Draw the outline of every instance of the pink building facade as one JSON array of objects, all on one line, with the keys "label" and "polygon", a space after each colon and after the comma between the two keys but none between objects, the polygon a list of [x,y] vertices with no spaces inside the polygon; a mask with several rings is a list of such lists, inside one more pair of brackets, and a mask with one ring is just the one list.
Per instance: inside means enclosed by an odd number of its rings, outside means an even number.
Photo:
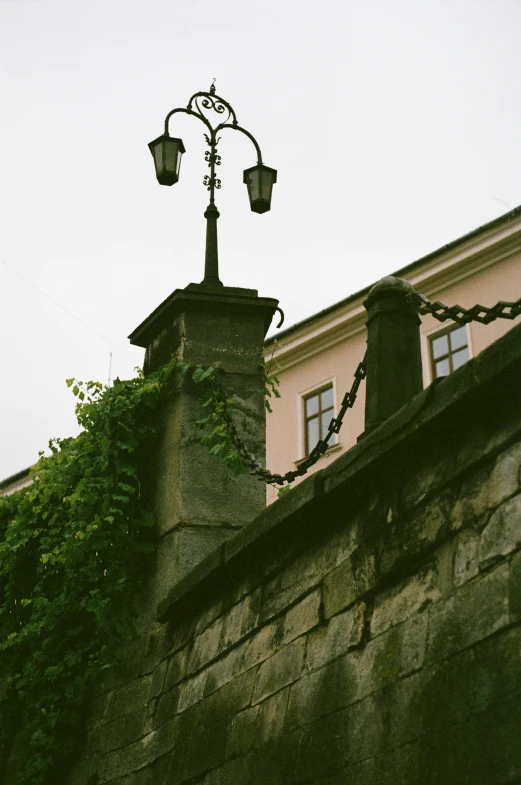
[{"label": "pink building facade", "polygon": [[[265,359],[280,379],[280,398],[272,401],[273,414],[267,416],[267,467],[274,473],[283,474],[296,468],[307,455],[339,409],[345,392],[350,389],[355,369],[364,356],[366,344],[366,312],[363,304],[371,286],[267,340],[265,348]],[[505,215],[392,274],[405,279],[430,300],[469,308],[478,303],[489,307],[500,301],[517,301],[521,296],[521,206]],[[428,386],[436,376],[446,376],[512,328],[517,321],[499,319],[487,325],[473,322],[461,327],[453,322],[439,322],[431,315],[423,316],[420,328],[424,386]],[[352,446],[364,429],[365,387],[363,382],[354,409],[347,412],[342,428],[334,444],[308,473],[321,469]],[[277,498],[278,488],[267,486],[268,504]]]}]

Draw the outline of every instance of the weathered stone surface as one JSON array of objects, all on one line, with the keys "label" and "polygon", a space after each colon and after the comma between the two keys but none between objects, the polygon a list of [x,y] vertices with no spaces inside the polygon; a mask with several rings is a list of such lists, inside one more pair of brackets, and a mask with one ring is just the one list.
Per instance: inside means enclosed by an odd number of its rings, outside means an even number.
[{"label": "weathered stone surface", "polygon": [[[230,547],[224,545],[175,597],[170,623],[153,631],[144,660],[138,649],[127,673],[147,673],[146,681],[104,684],[109,694],[96,700],[87,747],[89,767],[81,763],[69,785],[91,785],[87,778],[99,769],[102,785],[377,785],[521,785],[521,665],[521,551],[511,513],[519,494],[519,465],[520,399],[505,392],[519,383],[521,362],[515,375],[477,391],[467,384],[464,406],[450,399],[451,377],[425,392],[408,420],[402,411],[390,432],[385,424],[332,467],[304,482],[291,494],[244,529]],[[521,350],[519,338],[503,361],[509,365]],[[472,368],[455,392],[462,396]]]},{"label": "weathered stone surface", "polygon": [[92,749],[102,753],[119,748],[124,747],[139,739],[144,735],[145,708],[140,708],[115,720],[97,728],[93,735],[95,738],[89,740],[89,745]]},{"label": "weathered stone surface", "polygon": [[163,661],[167,663],[167,667],[164,685],[164,693],[169,691],[184,678],[187,672],[187,665],[190,652],[189,648],[187,647],[178,651],[170,658]]},{"label": "weathered stone surface", "polygon": [[279,649],[282,636],[282,620],[264,626],[241,646],[240,651],[240,669],[245,670],[263,662],[270,657]]},{"label": "weathered stone surface", "polygon": [[223,650],[236,643],[246,636],[256,627],[259,617],[262,591],[259,589],[253,594],[247,596],[228,611],[224,619],[224,625],[221,648]]},{"label": "weathered stone surface", "polygon": [[100,783],[110,782],[116,779],[130,774],[152,763],[167,752],[173,749],[179,740],[179,719],[175,718],[138,741],[102,756],[99,764]]},{"label": "weathered stone surface", "polygon": [[151,674],[140,678],[126,684],[110,693],[104,715],[104,721],[108,722],[133,711],[141,707],[145,707],[148,702],[152,680]]},{"label": "weathered stone surface", "polygon": [[217,526],[213,527],[195,526],[189,527],[183,526],[166,535],[158,544],[155,570],[156,576],[153,597],[153,601],[156,607],[165,600],[171,588],[185,576],[207,556],[211,554],[228,539],[233,535],[233,530]]},{"label": "weathered stone surface", "polygon": [[520,486],[519,471],[521,463],[521,445],[515,443],[497,457],[492,468],[488,468],[472,476],[462,487],[460,497],[456,501],[452,511],[453,520],[458,526],[482,520],[490,510],[494,510],[506,500],[517,492]]},{"label": "weathered stone surface", "polygon": [[253,703],[257,703],[272,694],[295,681],[300,677],[304,658],[305,641],[301,638],[288,645],[263,663],[260,668],[254,690]]},{"label": "weathered stone surface", "polygon": [[201,634],[196,637],[194,645],[188,666],[189,672],[196,671],[216,657],[220,649],[220,642],[224,623],[224,619],[221,617],[208,627]]},{"label": "weathered stone surface", "polygon": [[179,712],[183,712],[188,708],[202,699],[204,691],[207,674],[206,670],[202,672],[184,682],[181,683],[178,689],[179,691],[179,698],[177,706]]},{"label": "weathered stone surface", "polygon": [[511,622],[517,622],[521,621],[521,552],[513,556],[510,566],[509,587],[509,611]]},{"label": "weathered stone surface", "polygon": [[478,575],[479,571],[479,560],[478,556],[480,536],[478,532],[472,529],[459,532],[454,560],[454,570],[453,577],[454,585],[457,587]]},{"label": "weathered stone surface", "polygon": [[205,778],[202,785],[231,785],[235,783],[246,783],[250,781],[251,771],[251,756],[238,758],[229,761],[222,766],[209,773]]},{"label": "weathered stone surface", "polygon": [[401,667],[400,671],[403,676],[421,668],[423,664],[425,656],[427,642],[428,622],[428,613],[424,612],[416,615],[412,617],[403,624],[403,635],[401,659]]},{"label": "weathered stone surface", "polygon": [[260,617],[263,622],[268,621],[309,592],[311,588],[316,587],[318,583],[317,579],[310,582],[307,578],[292,585],[284,589],[280,589],[280,579],[278,578],[265,586],[263,604]]},{"label": "weathered stone surface", "polygon": [[228,757],[234,757],[248,753],[253,747],[257,737],[259,717],[261,704],[257,704],[238,713],[233,721],[230,732],[227,754]]},{"label": "weathered stone surface", "polygon": [[287,728],[291,730],[304,724],[312,722],[325,715],[351,704],[358,697],[358,660],[357,653],[353,652],[330,663],[319,670],[311,673],[304,673],[300,679],[291,686],[286,719]]},{"label": "weathered stone surface", "polygon": [[162,691],[167,667],[167,660],[161,660],[152,672],[152,676],[149,694],[149,700],[155,697]]},{"label": "weathered stone surface", "polygon": [[424,608],[440,596],[440,591],[437,584],[437,572],[431,568],[426,568],[397,586],[383,592],[376,597],[370,628],[372,636],[380,634],[390,627],[398,624]]},{"label": "weathered stone surface", "polygon": [[332,618],[327,625],[315,630],[308,638],[308,645],[306,659],[306,668],[314,671],[359,645],[362,639],[365,623],[366,606],[362,601],[348,610]]},{"label": "weathered stone surface", "polygon": [[256,746],[263,746],[282,735],[288,701],[290,688],[287,687],[268,698],[260,704],[260,711],[258,727],[258,734],[255,742]]},{"label": "weathered stone surface", "polygon": [[448,600],[440,600],[431,607],[429,613],[429,640],[427,658],[429,662],[443,658],[482,639],[508,624],[508,564],[503,564],[477,582],[463,585]]},{"label": "weathered stone surface", "polygon": [[521,493],[500,505],[491,516],[482,534],[479,550],[479,559],[480,567],[484,568],[495,562],[501,557],[521,547]]},{"label": "weathered stone surface", "polygon": [[174,687],[167,692],[165,692],[158,698],[153,718],[153,727],[156,728],[166,722],[177,713],[180,690]]},{"label": "weathered stone surface", "polygon": [[317,590],[308,595],[296,605],[288,611],[284,620],[283,635],[283,644],[287,644],[296,638],[312,629],[314,627],[319,624],[320,620],[321,592]]},{"label": "weathered stone surface", "polygon": [[340,564],[332,571],[327,574],[324,579],[324,612],[325,618],[329,618],[355,602],[357,598],[361,597],[373,586],[376,579],[375,562],[374,554],[366,553],[358,557],[354,555]]}]

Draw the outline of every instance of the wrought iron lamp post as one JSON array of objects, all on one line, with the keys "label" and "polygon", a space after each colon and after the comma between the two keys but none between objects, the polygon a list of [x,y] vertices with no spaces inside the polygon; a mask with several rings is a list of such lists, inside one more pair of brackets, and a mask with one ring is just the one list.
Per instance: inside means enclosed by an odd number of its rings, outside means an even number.
[{"label": "wrought iron lamp post", "polygon": [[[169,120],[175,114],[180,112],[195,116],[205,124],[210,134],[204,135],[210,150],[204,154],[210,170],[210,175],[206,175],[203,182],[210,194],[210,201],[204,215],[207,221],[204,283],[216,286],[222,286],[218,272],[217,220],[220,216],[215,203],[215,190],[221,188],[221,180],[216,177],[216,166],[221,165],[221,156],[217,154],[218,133],[224,129],[229,128],[239,131],[247,136],[254,144],[257,154],[257,165],[244,171],[244,182],[247,186],[251,210],[258,213],[264,213],[270,209],[272,188],[277,178],[276,170],[264,165],[259,145],[251,133],[239,126],[235,112],[228,102],[216,95],[215,86],[212,82],[209,92],[198,92],[192,96],[186,108],[176,108],[169,112],[165,119],[165,133],[149,144],[154,161],[158,183],[170,186],[178,181],[182,154],[185,150],[182,140],[169,136]],[[224,120],[214,128],[202,110],[213,111]]]}]

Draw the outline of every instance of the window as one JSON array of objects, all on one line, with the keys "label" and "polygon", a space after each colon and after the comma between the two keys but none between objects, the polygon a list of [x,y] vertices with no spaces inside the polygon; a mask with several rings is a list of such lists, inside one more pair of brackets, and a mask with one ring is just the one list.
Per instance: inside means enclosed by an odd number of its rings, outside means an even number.
[{"label": "window", "polygon": [[303,400],[304,410],[304,439],[305,455],[307,456],[316,445],[318,441],[324,438],[327,433],[329,424],[334,415],[334,396],[332,383],[329,385],[310,394],[305,396]]},{"label": "window", "polygon": [[452,326],[442,332],[430,337],[430,357],[431,361],[432,377],[435,378],[446,376],[464,364],[470,358],[466,326]]}]

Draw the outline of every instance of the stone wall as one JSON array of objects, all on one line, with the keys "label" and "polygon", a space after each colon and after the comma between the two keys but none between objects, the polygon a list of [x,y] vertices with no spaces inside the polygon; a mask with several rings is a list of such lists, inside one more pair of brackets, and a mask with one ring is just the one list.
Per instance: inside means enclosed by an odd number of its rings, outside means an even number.
[{"label": "stone wall", "polygon": [[322,785],[497,785],[521,783],[521,330],[520,326],[452,376],[431,386],[327,469],[312,476],[257,517],[179,582],[159,608],[159,621],[127,655],[126,666],[94,701],[85,750],[67,785],[288,785],[299,783]]}]

